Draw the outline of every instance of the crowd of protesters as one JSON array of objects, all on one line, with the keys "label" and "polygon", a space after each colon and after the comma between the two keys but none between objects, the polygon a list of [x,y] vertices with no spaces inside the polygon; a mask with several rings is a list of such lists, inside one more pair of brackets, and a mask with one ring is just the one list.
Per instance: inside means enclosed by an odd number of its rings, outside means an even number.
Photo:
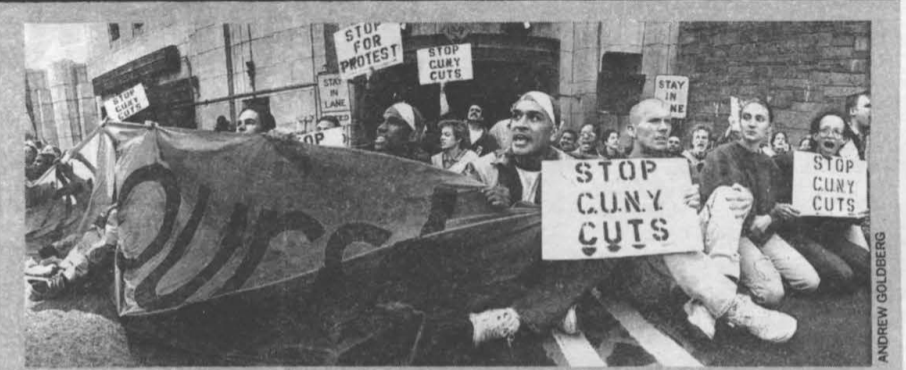
[{"label": "crowd of protesters", "polygon": [[[386,108],[376,131],[372,150],[470,176],[484,185],[483,194],[494,208],[541,206],[541,162],[572,159],[687,158],[693,184],[686,192],[685,205],[698,211],[705,249],[701,251],[619,259],[572,261],[540,261],[533,265],[529,279],[509,281],[526,294],[500,306],[463,316],[460,328],[476,345],[490,340],[515,337],[523,329],[533,332],[556,329],[571,333],[581,329],[576,322],[576,300],[593,288],[614,292],[618,285],[634,299],[648,296],[662,280],[679,287],[688,299],[676,309],[686,312],[689,322],[713,339],[718,321],[740,328],[767,342],[786,342],[797,332],[797,319],[776,309],[789,289],[807,294],[819,290],[846,292],[869,284],[869,252],[863,234],[851,232],[862,220],[800,216],[792,204],[792,149],[787,134],[777,129],[771,106],[762,99],[742,100],[738,114],[731,117],[726,134],[716,139],[707,125],[695,125],[687,132],[689,145],[684,149],[682,137],[674,129],[668,104],[656,99],[644,99],[631,108],[625,134],[631,139],[627,148],[620,145],[621,132],[591,123],[582,124],[576,131],[564,127],[557,100],[544,92],[531,91],[512,103],[511,116],[492,124],[486,121],[480,102],[470,105],[462,120],[450,113],[429,123],[416,107],[401,101]],[[116,242],[115,209],[106,209],[88,234],[70,237],[41,249],[41,261],[28,265],[35,299],[47,299],[86,274],[92,264],[104,264]],[[829,110],[817,113],[809,126],[809,135],[794,148],[826,156],[867,159],[870,123],[870,95],[866,92],[849,97],[842,111]],[[61,156],[55,148],[26,143],[26,174],[31,181]],[[265,133],[275,128],[274,118],[269,112],[248,108],[240,113],[235,130],[246,134]],[[340,126],[336,117],[322,117],[317,124],[318,131]],[[231,124],[218,118],[217,130],[226,131]],[[55,280],[36,277],[61,276]]]}]

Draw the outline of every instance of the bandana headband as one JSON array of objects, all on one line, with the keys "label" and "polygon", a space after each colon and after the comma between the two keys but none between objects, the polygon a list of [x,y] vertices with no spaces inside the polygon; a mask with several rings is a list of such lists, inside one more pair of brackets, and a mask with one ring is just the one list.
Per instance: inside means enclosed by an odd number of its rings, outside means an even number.
[{"label": "bandana headband", "polygon": [[549,95],[541,92],[535,91],[531,91],[524,94],[519,100],[530,100],[535,102],[539,104],[544,112],[548,115],[551,122],[555,125],[558,123],[554,114],[553,105],[552,101]]}]

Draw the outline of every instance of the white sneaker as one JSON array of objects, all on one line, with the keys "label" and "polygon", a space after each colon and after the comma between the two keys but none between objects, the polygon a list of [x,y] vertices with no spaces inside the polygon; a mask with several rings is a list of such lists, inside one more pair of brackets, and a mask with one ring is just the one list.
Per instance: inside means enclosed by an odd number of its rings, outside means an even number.
[{"label": "white sneaker", "polygon": [[709,339],[713,339],[716,333],[716,320],[701,302],[694,300],[689,300],[683,307],[685,312],[687,313],[687,318],[689,322],[701,330]]},{"label": "white sneaker", "polygon": [[477,345],[489,340],[503,338],[511,339],[518,330],[520,325],[519,316],[513,308],[506,308],[504,309],[494,309],[474,314],[470,314],[470,320],[473,326],[473,344]]},{"label": "white sneaker", "polygon": [[796,319],[784,313],[767,309],[757,305],[751,301],[751,297],[744,295],[737,295],[736,300],[727,312],[726,317],[731,326],[741,326],[748,330],[750,333],[763,340],[776,343],[784,343],[791,339],[795,333],[797,328],[797,323]]},{"label": "white sneaker", "polygon": [[577,320],[576,309],[576,305],[572,305],[569,309],[559,324],[559,329],[565,333],[569,335],[575,335],[579,333],[579,329]]}]

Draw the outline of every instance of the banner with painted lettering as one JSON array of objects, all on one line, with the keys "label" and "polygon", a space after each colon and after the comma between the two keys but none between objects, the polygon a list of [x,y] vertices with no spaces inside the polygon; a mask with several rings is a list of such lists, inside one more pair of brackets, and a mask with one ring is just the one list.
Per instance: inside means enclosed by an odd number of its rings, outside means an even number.
[{"label": "banner with painted lettering", "polygon": [[145,90],[141,83],[131,88],[104,102],[104,105],[108,116],[112,121],[121,122],[142,110],[146,109],[150,105],[146,95]]},{"label": "banner with painted lettering", "polygon": [[334,38],[340,75],[342,79],[348,80],[372,70],[376,70],[403,63],[403,49],[399,23],[360,23],[342,29],[334,34]]},{"label": "banner with painted lettering", "polygon": [[471,80],[473,75],[471,44],[458,44],[456,45],[447,45],[417,50],[417,54],[419,77],[420,84],[423,85],[455,81]]},{"label": "banner with painted lettering", "polygon": [[337,127],[321,131],[299,134],[297,140],[303,143],[317,145],[335,147],[349,147],[349,126],[344,127]]},{"label": "banner with painted lettering", "polygon": [[542,255],[544,260],[567,260],[613,258],[703,250],[702,236],[696,211],[683,202],[692,185],[688,162],[684,159],[665,159],[588,160],[580,161],[547,161],[542,164]]},{"label": "banner with painted lettering", "polygon": [[670,107],[671,114],[673,118],[686,118],[687,115],[689,83],[689,78],[685,76],[680,76],[658,75],[655,81],[655,98],[660,99],[668,103]]},{"label": "banner with painted lettering", "polygon": [[797,151],[794,153],[793,198],[793,207],[797,209],[802,216],[817,216],[846,218],[861,217],[868,211],[867,194],[867,162],[863,161],[836,157],[826,157],[813,153]]},{"label": "banner with painted lettering", "polygon": [[[129,132],[113,132],[118,156],[115,168],[98,169],[115,172],[120,237],[116,259],[118,314],[128,317],[170,312],[176,308],[226,297],[244,297],[265,292],[275,284],[294,284],[294,305],[306,305],[324,296],[324,292],[308,295],[316,281],[359,278],[376,282],[378,273],[398,275],[413,268],[382,268],[397,263],[423,263],[431,258],[451,258],[439,266],[470,265],[474,275],[489,281],[516,274],[538,254],[541,221],[539,211],[501,212],[490,209],[477,181],[424,164],[376,153],[343,148],[305,145],[289,139],[265,135],[242,135],[171,128],[136,126]],[[464,252],[473,246],[487,252],[519,254],[505,260],[478,258],[481,253]],[[441,273],[438,282],[453,283],[453,277]],[[479,275],[475,258],[488,265]],[[403,279],[414,286],[425,279]],[[436,267],[425,273],[438,273]]]}]

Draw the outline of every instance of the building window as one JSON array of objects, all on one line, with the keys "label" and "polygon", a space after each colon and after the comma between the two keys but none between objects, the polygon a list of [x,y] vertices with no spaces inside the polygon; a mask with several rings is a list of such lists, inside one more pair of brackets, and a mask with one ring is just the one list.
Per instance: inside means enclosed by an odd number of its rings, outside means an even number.
[{"label": "building window", "polygon": [[120,38],[120,34],[119,25],[114,23],[110,23],[109,25],[108,23],[108,31],[111,43],[112,42],[117,40]]},{"label": "building window", "polygon": [[133,37],[135,37],[143,34],[143,28],[144,24],[142,23],[133,23],[132,26],[132,33]]}]

